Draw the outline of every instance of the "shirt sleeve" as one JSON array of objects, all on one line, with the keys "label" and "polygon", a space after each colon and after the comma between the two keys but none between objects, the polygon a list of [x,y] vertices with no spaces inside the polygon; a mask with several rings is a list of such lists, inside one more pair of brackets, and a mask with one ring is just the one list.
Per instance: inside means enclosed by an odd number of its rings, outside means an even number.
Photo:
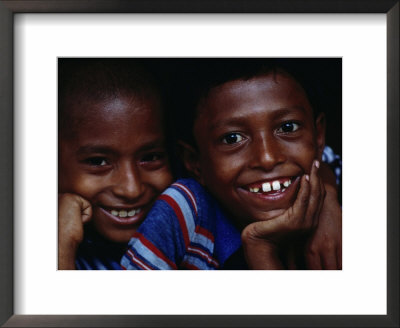
[{"label": "shirt sleeve", "polygon": [[325,146],[322,156],[322,161],[328,164],[335,174],[337,186],[341,186],[342,176],[342,162],[341,157],[337,154],[335,154],[333,150],[329,146]]},{"label": "shirt sleeve", "polygon": [[132,270],[164,270],[177,269],[184,256],[192,235],[195,229],[195,216],[194,209],[190,201],[181,193],[176,188],[170,187],[158,199],[142,224],[138,230],[129,242],[128,249],[122,258],[121,265],[123,269]]}]

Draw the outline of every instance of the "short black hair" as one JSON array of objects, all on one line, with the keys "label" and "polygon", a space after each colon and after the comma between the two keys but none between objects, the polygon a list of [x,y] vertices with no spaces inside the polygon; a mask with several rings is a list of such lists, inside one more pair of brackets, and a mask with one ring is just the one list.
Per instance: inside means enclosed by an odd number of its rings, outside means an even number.
[{"label": "short black hair", "polygon": [[176,59],[169,64],[176,68],[176,74],[173,81],[175,92],[171,93],[173,98],[170,102],[170,106],[172,110],[172,120],[177,138],[190,144],[196,146],[195,140],[193,134],[193,128],[198,112],[198,108],[201,100],[205,98],[210,90],[217,86],[230,81],[239,80],[245,80],[275,72],[283,72],[288,74],[295,79],[304,90],[313,110],[315,119],[320,112],[324,111],[324,99],[326,98],[321,80],[324,75],[324,66],[332,59],[304,58],[186,58],[184,59]]},{"label": "short black hair", "polygon": [[146,100],[151,99],[159,104],[161,103],[160,94],[156,81],[146,69],[144,64],[138,59],[112,58],[62,58],[58,60],[58,114],[59,136],[67,137],[73,134],[76,119],[72,109],[73,106],[87,102],[93,103],[116,98],[122,95],[133,95],[141,100]]}]

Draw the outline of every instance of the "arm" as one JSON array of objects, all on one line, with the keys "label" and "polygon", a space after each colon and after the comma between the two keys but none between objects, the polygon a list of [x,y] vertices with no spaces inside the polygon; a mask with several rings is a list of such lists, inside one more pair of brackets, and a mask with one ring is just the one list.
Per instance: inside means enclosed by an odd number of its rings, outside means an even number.
[{"label": "arm", "polygon": [[318,164],[314,164],[311,170],[309,182],[305,175],[302,177],[299,191],[296,199],[293,205],[281,214],[266,221],[256,222],[249,225],[242,231],[242,240],[246,258],[248,264],[251,269],[282,269],[286,268],[287,262],[286,258],[282,259],[280,256],[282,252],[293,239],[297,239],[297,235],[302,235],[315,229],[318,224],[319,217],[325,193],[323,184],[317,173],[318,169]]},{"label": "arm", "polygon": [[324,269],[337,270],[342,268],[342,213],[338,198],[336,186],[335,177],[328,165],[322,163],[321,170],[321,175],[325,185],[326,195],[319,218],[319,225],[315,231],[307,241],[305,251],[305,257],[307,268],[319,270]]},{"label": "arm", "polygon": [[90,220],[92,213],[92,209],[90,203],[78,195],[70,194],[59,194],[58,211],[58,270],[75,270],[75,265],[76,253],[79,245],[83,239],[83,225]]}]

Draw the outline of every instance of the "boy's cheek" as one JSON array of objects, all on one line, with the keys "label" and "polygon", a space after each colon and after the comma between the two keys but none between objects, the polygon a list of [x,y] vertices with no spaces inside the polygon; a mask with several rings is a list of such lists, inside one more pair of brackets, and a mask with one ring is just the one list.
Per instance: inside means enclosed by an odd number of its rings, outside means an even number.
[{"label": "boy's cheek", "polygon": [[218,159],[215,157],[211,157],[203,160],[200,165],[200,179],[204,185],[210,184],[212,185],[218,183],[222,183],[225,185],[229,185],[233,175],[237,170],[237,161],[231,160],[232,161]]},{"label": "boy's cheek", "polygon": [[65,193],[65,192],[77,194],[89,200],[92,196],[99,188],[98,179],[89,178],[81,176],[82,177],[72,177],[66,176],[63,178],[59,179],[59,184],[58,188],[60,193]]},{"label": "boy's cheek", "polygon": [[309,142],[305,143],[301,146],[294,152],[293,153],[294,157],[293,157],[292,161],[296,162],[301,165],[305,173],[310,174],[311,170],[314,160],[319,159],[317,160],[321,161],[322,154],[320,154],[314,142]]}]

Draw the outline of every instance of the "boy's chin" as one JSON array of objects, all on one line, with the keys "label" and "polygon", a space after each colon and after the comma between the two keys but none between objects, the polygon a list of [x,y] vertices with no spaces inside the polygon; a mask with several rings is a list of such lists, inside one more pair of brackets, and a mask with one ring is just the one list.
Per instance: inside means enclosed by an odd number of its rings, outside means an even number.
[{"label": "boy's chin", "polygon": [[254,218],[254,221],[267,221],[275,218],[283,214],[286,210],[287,209],[274,209],[267,212],[261,213]]},{"label": "boy's chin", "polygon": [[105,231],[102,229],[97,229],[98,233],[104,238],[109,241],[115,243],[122,243],[127,244],[130,240],[133,235],[136,231],[138,229],[134,228],[130,228],[132,229],[121,230],[123,231],[116,229],[108,229]]},{"label": "boy's chin", "polygon": [[251,213],[247,213],[246,216],[248,219],[244,221],[242,215],[242,218],[238,217],[235,217],[236,225],[240,228],[242,229],[249,224],[257,222],[268,221],[274,219],[279,216],[283,214],[286,210],[287,209],[272,209],[274,210],[264,211],[259,211]]}]

